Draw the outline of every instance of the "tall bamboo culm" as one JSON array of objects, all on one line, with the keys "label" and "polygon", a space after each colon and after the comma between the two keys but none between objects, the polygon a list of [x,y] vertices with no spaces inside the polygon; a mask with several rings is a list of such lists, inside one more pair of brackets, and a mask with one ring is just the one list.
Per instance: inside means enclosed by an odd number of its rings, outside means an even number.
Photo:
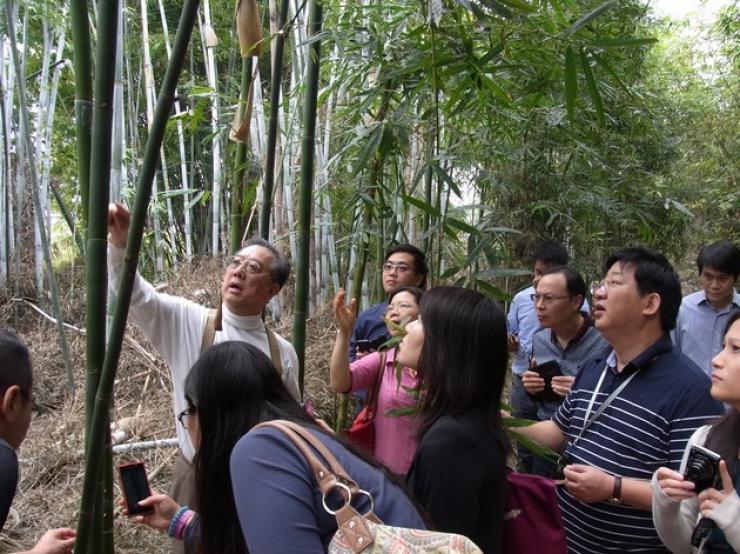
[{"label": "tall bamboo culm", "polygon": [[81,204],[81,213],[77,223],[78,232],[84,237],[87,223],[92,117],[92,60],[87,0],[70,0],[70,16],[73,46],[73,59],[75,78],[75,116],[76,142],[78,162],[78,174]]},{"label": "tall bamboo culm", "polygon": [[[86,396],[90,410],[86,415],[86,451],[90,450],[92,444],[99,440],[108,447],[110,438],[109,432],[99,438],[90,433],[94,394],[98,393],[99,381],[106,348],[107,250],[107,225],[112,147],[113,94],[114,90],[118,19],[121,13],[120,0],[99,0],[98,10],[92,129],[92,144],[89,175],[91,185],[89,189],[88,224],[86,255],[86,351],[87,373]],[[89,517],[93,532],[83,539],[83,544],[89,548],[88,552],[113,553],[112,511],[112,453],[107,447],[102,453],[102,464],[89,476],[97,479],[96,492]],[[107,427],[108,415],[106,411],[105,418]]]},{"label": "tall bamboo culm", "polygon": [[286,21],[289,5],[289,0],[281,0],[280,6],[277,16],[277,28],[274,40],[275,49],[272,61],[270,100],[270,116],[268,130],[268,138],[263,185],[263,197],[260,220],[260,235],[264,240],[269,240],[270,219],[272,208],[272,199],[274,183],[280,100],[283,68],[283,57],[285,38],[287,34]]},{"label": "tall bamboo culm", "polygon": [[[304,105],[301,174],[298,204],[298,236],[296,268],[296,279],[293,334],[293,341],[299,360],[299,381],[302,392],[304,385],[306,322],[308,314],[310,274],[309,269],[309,258],[311,235],[311,209],[313,201],[313,191],[315,148],[315,133],[317,113],[317,101],[319,85],[320,59],[320,39],[312,41],[306,52],[306,81]],[[309,0],[308,15],[309,38],[314,38],[321,32],[322,6],[319,0]]]},{"label": "tall bamboo culm", "polygon": [[151,198],[151,184],[156,170],[167,121],[174,101],[174,93],[187,51],[200,0],[185,0],[171,58],[166,71],[155,112],[155,117],[148,136],[138,180],[121,281],[118,292],[110,332],[108,346],[100,375],[86,454],[85,472],[75,551],[80,554],[100,554],[92,549],[92,515],[98,494],[98,478],[103,468],[103,454],[110,451],[108,446],[109,438],[108,419],[116,370],[120,354],[139,255],[149,202]]}]

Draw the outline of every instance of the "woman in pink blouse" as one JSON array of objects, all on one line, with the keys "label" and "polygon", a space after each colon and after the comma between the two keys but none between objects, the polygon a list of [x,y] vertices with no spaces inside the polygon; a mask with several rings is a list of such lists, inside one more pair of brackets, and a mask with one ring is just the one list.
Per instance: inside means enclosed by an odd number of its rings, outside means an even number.
[{"label": "woman in pink blouse", "polygon": [[[375,457],[393,472],[397,474],[404,474],[408,471],[417,446],[416,434],[417,430],[415,415],[388,415],[391,411],[416,406],[416,397],[409,391],[417,387],[416,371],[406,367],[400,368],[400,382],[399,371],[395,366],[396,347],[386,351],[384,368],[380,367],[382,357],[379,351],[362,356],[350,364],[349,357],[349,344],[356,317],[356,299],[352,299],[349,305],[345,304],[345,292],[341,289],[334,299],[333,306],[337,328],[337,334],[331,359],[330,372],[330,384],[335,391],[343,393],[372,388],[379,371],[382,371],[375,420]],[[385,318],[392,336],[396,335],[405,324],[418,318],[419,304],[423,291],[415,287],[404,287],[395,292],[390,298]]]}]

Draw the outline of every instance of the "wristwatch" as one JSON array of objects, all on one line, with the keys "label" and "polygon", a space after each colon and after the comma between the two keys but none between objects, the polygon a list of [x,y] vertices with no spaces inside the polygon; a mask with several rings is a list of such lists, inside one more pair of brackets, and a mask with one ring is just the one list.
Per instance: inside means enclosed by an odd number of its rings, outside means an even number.
[{"label": "wristwatch", "polygon": [[621,503],[621,497],[622,477],[618,475],[614,475],[614,483],[611,500],[616,503]]}]

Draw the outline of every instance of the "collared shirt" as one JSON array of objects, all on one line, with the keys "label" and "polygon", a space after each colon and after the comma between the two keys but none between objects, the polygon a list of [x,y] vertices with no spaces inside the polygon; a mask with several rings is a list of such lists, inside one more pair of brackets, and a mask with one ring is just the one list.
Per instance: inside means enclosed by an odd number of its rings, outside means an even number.
[{"label": "collared shirt", "polygon": [[[588,314],[582,311],[584,318],[583,324],[576,335],[569,342],[565,348],[560,345],[555,334],[551,328],[540,328],[534,335],[532,341],[533,359],[539,364],[551,361],[557,361],[564,376],[575,376],[595,357],[603,357],[610,350],[610,346],[593,324]],[[540,421],[550,419],[562,402],[563,401],[537,401],[537,417]]]},{"label": "collared shirt", "polygon": [[518,348],[512,359],[512,372],[520,376],[529,369],[532,355],[532,338],[534,334],[540,327],[536,314],[535,307],[530,295],[536,293],[533,285],[515,294],[512,300],[507,318],[509,334],[517,336],[518,342]]},{"label": "collared shirt", "polygon": [[722,335],[727,323],[730,311],[735,307],[740,307],[740,294],[734,289],[732,301],[726,306],[719,310],[715,309],[707,299],[705,291],[701,290],[684,297],[679,312],[675,328],[672,332],[672,339],[677,348],[695,362],[707,375],[711,375],[712,368],[711,361],[722,349]]},{"label": "collared shirt", "polygon": [[[617,370],[614,351],[606,358],[597,358],[579,373],[570,393],[552,418],[567,438],[566,455],[575,463],[590,465],[608,474],[649,481],[653,473],[662,465],[678,470],[687,441],[694,430],[722,413],[722,407],[709,396],[710,380],[690,360],[673,348],[667,333],[626,365],[621,372]],[[579,501],[562,486],[557,491],[570,552],[574,554],[616,552],[667,552],[656,532],[650,512],[626,505],[605,501],[586,503]],[[628,376],[640,371],[581,436],[576,440],[584,427],[587,411],[591,418],[603,402]]]},{"label": "collared shirt", "polygon": [[363,311],[358,315],[350,341],[350,361],[355,361],[356,357],[357,340],[374,340],[383,337],[391,338],[386,325],[384,317],[388,307],[388,301],[386,300]]}]

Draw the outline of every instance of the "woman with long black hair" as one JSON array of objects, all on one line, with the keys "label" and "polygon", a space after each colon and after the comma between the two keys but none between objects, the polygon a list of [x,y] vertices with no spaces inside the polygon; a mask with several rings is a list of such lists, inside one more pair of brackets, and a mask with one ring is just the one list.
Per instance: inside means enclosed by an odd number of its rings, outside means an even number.
[{"label": "woman with long black hair", "polygon": [[[723,349],[712,361],[712,386],[710,392],[713,398],[727,404],[731,407],[728,413],[714,424],[699,428],[688,442],[681,470],[676,472],[664,467],[658,469],[652,479],[653,499],[653,519],[660,538],[672,552],[681,553],[696,552],[740,552],[740,407],[740,310],[736,310],[730,314],[724,333]],[[685,479],[687,460],[693,445],[702,446],[721,456],[718,466],[719,478],[715,484],[697,494],[695,483]]]},{"label": "woman with long black hair", "polygon": [[[229,553],[323,553],[337,528],[336,521],[323,507],[321,493],[304,457],[287,437],[271,428],[250,429],[262,422],[281,419],[297,423],[309,430],[327,447],[361,488],[369,492],[374,500],[374,511],[386,524],[423,529],[425,524],[405,493],[377,463],[367,459],[332,434],[322,429],[292,398],[269,359],[258,349],[244,342],[224,342],[206,351],[190,371],[184,387],[188,408],[179,416],[197,449],[194,461],[196,476],[196,514],[164,495],[153,495],[140,503],[156,508],[154,514],[137,518],[140,522],[168,531],[171,535],[184,540],[187,552],[202,554]],[[370,498],[361,495],[353,504],[362,514],[370,509]]]},{"label": "woman with long black hair", "polygon": [[408,475],[408,481],[414,495],[440,530],[469,536],[486,554],[502,551],[502,533],[506,496],[505,462],[510,447],[501,422],[500,405],[507,367],[507,333],[504,313],[497,303],[479,292],[458,287],[436,287],[426,292],[421,301],[419,319],[407,325],[407,333],[400,346],[397,360],[401,365],[416,368],[421,392],[419,417],[420,444]]}]

